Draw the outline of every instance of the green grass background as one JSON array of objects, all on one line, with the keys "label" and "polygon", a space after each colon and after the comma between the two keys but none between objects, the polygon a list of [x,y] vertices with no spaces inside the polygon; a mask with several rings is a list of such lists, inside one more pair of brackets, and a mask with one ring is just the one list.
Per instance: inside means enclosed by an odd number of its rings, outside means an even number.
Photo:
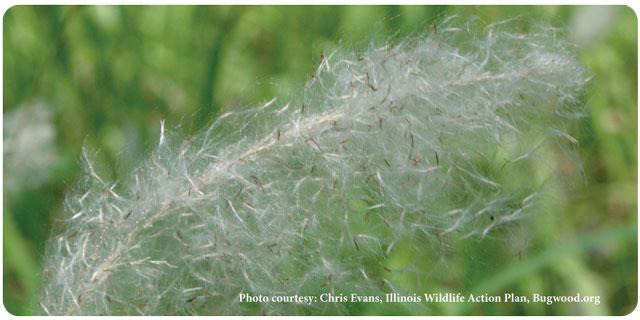
[{"label": "green grass background", "polygon": [[[321,56],[345,43],[430,31],[430,24],[449,15],[476,16],[488,22],[524,14],[527,19],[545,21],[575,33],[576,19],[588,8],[573,6],[345,6],[147,7],[15,6],[3,18],[3,115],[34,101],[44,101],[50,110],[56,134],[53,144],[57,157],[42,185],[9,191],[5,188],[3,195],[3,295],[5,308],[14,315],[37,314],[44,248],[51,231],[64,215],[63,198],[81,174],[78,158],[83,144],[98,150],[103,172],[115,180],[137,164],[156,144],[161,118],[185,136],[212,121],[221,111],[289,95],[300,88],[312,73]],[[362,314],[448,314],[503,315],[511,314],[568,315],[627,314],[637,306],[637,17],[629,7],[615,7],[607,25],[594,36],[578,44],[577,55],[593,75],[585,99],[588,116],[573,133],[581,142],[580,154],[586,180],[576,174],[552,200],[545,203],[545,213],[533,217],[534,232],[517,251],[491,242],[468,242],[458,250],[465,253],[446,263],[462,277],[434,283],[433,291],[504,293],[570,295],[575,293],[601,295],[603,302],[598,306],[586,304],[503,304],[365,305],[355,311]],[[411,254],[408,249],[406,255],[398,254],[391,263],[401,265]],[[393,279],[409,288],[419,279]],[[5,182],[15,168],[4,167]]]}]

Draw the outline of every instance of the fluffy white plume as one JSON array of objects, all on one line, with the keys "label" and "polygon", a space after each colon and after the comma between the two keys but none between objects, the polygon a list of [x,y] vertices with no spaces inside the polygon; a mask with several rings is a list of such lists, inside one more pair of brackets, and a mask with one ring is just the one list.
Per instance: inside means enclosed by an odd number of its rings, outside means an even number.
[{"label": "fluffy white plume", "polygon": [[66,200],[69,214],[66,232],[53,239],[49,248],[45,289],[40,303],[46,314],[269,314],[348,313],[343,304],[239,303],[240,292],[256,295],[317,295],[324,292],[371,294],[401,290],[387,277],[397,271],[385,264],[403,242],[422,250],[431,250],[468,237],[481,238],[530,212],[541,188],[534,179],[514,181],[510,178],[532,171],[531,159],[544,147],[559,143],[571,145],[576,141],[566,133],[567,126],[580,115],[579,101],[586,74],[556,30],[546,28],[520,33],[509,23],[490,24],[480,36],[468,28],[444,22],[428,35],[355,52],[339,51],[324,58],[300,99],[285,103],[274,99],[257,108],[224,114],[209,129],[185,141],[162,133],[157,151],[126,180],[116,184],[103,180],[87,160],[80,192]]}]

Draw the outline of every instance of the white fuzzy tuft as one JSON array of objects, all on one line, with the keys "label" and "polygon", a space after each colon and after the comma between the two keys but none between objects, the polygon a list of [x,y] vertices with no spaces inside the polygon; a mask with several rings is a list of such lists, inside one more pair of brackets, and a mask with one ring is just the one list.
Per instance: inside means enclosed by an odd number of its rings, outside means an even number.
[{"label": "white fuzzy tuft", "polygon": [[41,303],[46,314],[294,314],[347,312],[342,305],[268,303],[240,304],[237,296],[242,292],[258,295],[317,295],[324,292],[374,294],[396,290],[385,264],[401,242],[426,250],[468,237],[481,237],[526,215],[539,197],[540,185],[534,180],[512,182],[511,178],[531,169],[531,161],[542,148],[558,142],[574,143],[566,129],[580,114],[579,98],[585,83],[585,72],[555,30],[542,29],[517,34],[508,22],[489,26],[481,36],[448,21],[429,35],[358,52],[336,52],[323,60],[299,101],[281,102],[275,99],[254,109],[224,114],[207,130],[188,140],[179,140],[163,131],[157,151],[119,187],[102,179],[87,161],[82,191],[67,200],[69,219],[66,231],[51,241],[46,271],[47,279]]}]

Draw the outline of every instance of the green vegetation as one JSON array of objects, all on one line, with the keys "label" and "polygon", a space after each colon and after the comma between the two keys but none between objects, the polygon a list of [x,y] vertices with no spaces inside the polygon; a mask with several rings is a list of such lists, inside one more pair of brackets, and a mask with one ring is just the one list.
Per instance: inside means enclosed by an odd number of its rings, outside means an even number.
[{"label": "green vegetation", "polygon": [[[76,7],[20,6],[11,8],[4,16],[4,199],[3,210],[4,306],[13,314],[37,314],[46,241],[59,231],[64,213],[64,198],[81,174],[79,158],[83,144],[90,150],[98,150],[96,167],[111,181],[125,176],[156,147],[161,119],[174,131],[187,135],[212,122],[221,112],[290,95],[311,77],[322,56],[345,43],[358,43],[373,37],[381,39],[431,31],[432,23],[450,15],[476,16],[485,21],[495,21],[520,15],[567,29],[567,37],[575,42],[577,55],[593,76],[584,98],[588,115],[572,133],[579,141],[582,172],[562,158],[549,158],[538,166],[560,168],[564,183],[545,203],[542,211],[521,223],[529,226],[497,237],[461,242],[448,249],[446,260],[424,260],[424,270],[432,269],[429,277],[421,279],[399,276],[393,280],[409,288],[425,288],[424,282],[433,282],[432,292],[501,293],[560,295],[601,295],[602,304],[437,304],[355,305],[350,312],[360,314],[543,314],[564,315],[628,314],[637,304],[637,18],[627,7],[439,7],[370,6],[270,7]],[[401,244],[388,265],[400,268],[413,253],[410,246]],[[512,180],[531,179],[527,171]]]}]

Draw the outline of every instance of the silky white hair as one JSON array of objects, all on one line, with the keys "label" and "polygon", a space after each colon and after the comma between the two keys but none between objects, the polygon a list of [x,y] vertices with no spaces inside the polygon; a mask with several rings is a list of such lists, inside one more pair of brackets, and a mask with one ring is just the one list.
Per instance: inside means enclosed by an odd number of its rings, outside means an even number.
[{"label": "silky white hair", "polygon": [[65,231],[51,240],[48,250],[41,306],[45,314],[170,314],[339,314],[349,312],[343,304],[239,303],[238,295],[243,292],[255,295],[318,295],[325,292],[378,295],[403,289],[388,276],[399,271],[386,264],[403,242],[402,250],[436,251],[454,241],[485,237],[534,211],[544,177],[553,173],[553,165],[539,173],[533,164],[544,149],[547,155],[575,148],[577,141],[568,134],[569,126],[582,115],[580,102],[587,74],[558,30],[531,25],[528,32],[517,31],[512,22],[499,22],[480,29],[448,18],[428,34],[353,51],[342,49],[324,57],[302,94],[287,102],[274,99],[258,107],[222,114],[213,125],[191,138],[174,137],[162,127],[158,149],[127,178],[115,183],[104,180],[84,154],[86,176],[80,181],[78,191],[66,200],[68,217]]}]

